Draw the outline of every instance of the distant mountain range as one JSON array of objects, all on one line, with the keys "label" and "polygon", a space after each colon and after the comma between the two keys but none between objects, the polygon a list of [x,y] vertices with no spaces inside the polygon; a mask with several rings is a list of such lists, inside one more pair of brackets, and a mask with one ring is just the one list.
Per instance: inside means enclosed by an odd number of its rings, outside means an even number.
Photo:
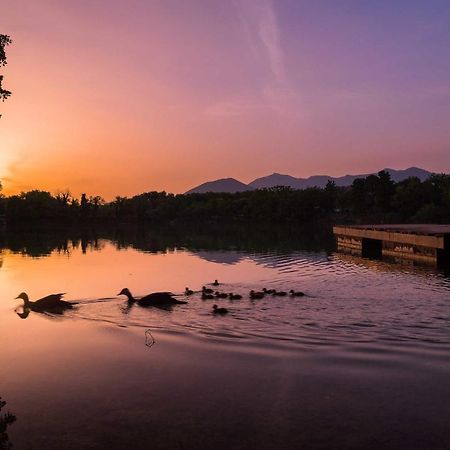
[{"label": "distant mountain range", "polygon": [[[317,187],[324,188],[329,180],[335,181],[336,186],[348,186],[352,184],[355,179],[368,177],[371,174],[347,175],[340,177],[333,177],[325,175],[316,175],[306,178],[298,178],[288,175],[274,173],[271,175],[256,179],[248,184],[243,183],[233,178],[225,178],[204,183],[187,191],[185,194],[213,192],[223,192],[230,193],[241,192],[256,189],[270,188],[277,186],[283,186],[290,187],[294,189],[302,189],[310,187]],[[404,170],[396,170],[388,168],[384,169],[389,172],[393,181],[398,182],[411,177],[416,177],[423,181],[429,177],[433,173],[415,166]]]}]

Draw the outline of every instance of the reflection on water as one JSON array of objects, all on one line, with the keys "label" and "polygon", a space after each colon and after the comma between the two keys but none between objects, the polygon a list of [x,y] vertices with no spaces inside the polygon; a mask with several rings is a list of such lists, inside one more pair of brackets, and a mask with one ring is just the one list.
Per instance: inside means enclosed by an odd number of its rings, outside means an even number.
[{"label": "reflection on water", "polygon": [[[242,236],[238,237],[174,236],[138,232],[115,239],[93,235],[63,240],[61,236],[38,243],[7,237],[2,253],[0,315],[3,348],[0,375],[3,390],[22,420],[13,429],[16,448],[410,448],[443,448],[450,437],[446,421],[450,410],[450,387],[447,380],[450,373],[450,280],[446,274],[430,269],[396,265],[333,253],[326,238],[322,247],[305,235],[288,245],[286,232],[280,242]],[[27,312],[26,317],[13,298],[24,289],[36,298],[55,292],[68,292],[67,299],[78,306],[61,314]],[[138,297],[153,291],[170,291],[186,302],[171,309],[143,308],[115,295],[126,285]],[[266,295],[257,301],[249,298],[249,291],[266,289],[304,291],[304,297]],[[240,294],[242,299],[217,298],[203,301],[201,294],[203,284],[219,292]],[[212,313],[213,303],[230,311],[223,316]],[[184,295],[186,285],[195,291],[191,296]],[[49,406],[45,415],[40,414],[43,404]],[[53,434],[55,420],[61,433]],[[218,286],[210,286],[216,278],[222,283]]]},{"label": "reflection on water", "polygon": [[64,230],[41,230],[0,233],[0,249],[4,248],[16,253],[20,253],[30,256],[38,257],[50,255],[54,251],[68,255],[75,251],[87,252],[101,250],[105,239],[110,240],[118,250],[130,248],[153,253],[165,252],[180,248],[188,248],[201,252],[209,258],[214,258],[215,252],[223,262],[231,256],[227,252],[234,251],[260,251],[301,249],[315,251],[319,249],[332,249],[334,245],[334,238],[329,229],[321,227],[315,228],[308,227],[304,229],[283,227],[267,227],[255,226],[250,229],[237,227],[222,228],[216,229],[210,227],[205,230],[197,227],[169,228],[151,230],[133,227],[126,227],[118,229],[102,229],[101,232],[93,229],[78,229],[71,232]]},{"label": "reflection on water", "polygon": [[8,433],[7,431],[8,427],[16,421],[16,416],[9,412],[2,413],[2,409],[6,406],[6,401],[2,400],[0,395],[0,449],[9,449],[12,445],[9,439]]}]

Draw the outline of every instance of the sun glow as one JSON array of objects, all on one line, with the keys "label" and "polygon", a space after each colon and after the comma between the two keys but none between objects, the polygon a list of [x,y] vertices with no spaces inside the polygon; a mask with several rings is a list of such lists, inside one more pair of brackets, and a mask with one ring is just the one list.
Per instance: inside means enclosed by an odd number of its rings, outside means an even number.
[{"label": "sun glow", "polygon": [[[119,1],[80,2],[43,0],[38,2],[17,0],[2,10],[1,31],[10,34],[14,43],[7,47],[8,66],[1,68],[5,86],[13,95],[0,106],[0,179],[7,194],[33,189],[56,190],[69,188],[76,196],[83,192],[110,198],[154,190],[179,193],[210,180],[232,177],[246,183],[274,172],[304,177],[319,173],[331,176],[378,171],[384,167],[420,166],[436,172],[450,171],[447,97],[450,68],[447,37],[438,23],[427,19],[434,9],[427,2],[411,1],[420,34],[400,8],[391,8],[388,2],[365,2],[357,11],[358,20],[330,2],[292,2],[258,1],[208,2],[208,9],[199,1],[136,2],[128,9]],[[83,3],[95,4],[87,13]],[[373,8],[382,12],[374,18]]]},{"label": "sun glow", "polygon": [[5,194],[8,189],[8,183],[12,174],[13,166],[18,160],[19,153],[17,140],[10,136],[1,135],[0,152],[0,181]]},{"label": "sun glow", "polygon": [[12,160],[10,153],[2,148],[2,150],[0,154],[0,179],[6,176],[9,168],[9,166]]}]

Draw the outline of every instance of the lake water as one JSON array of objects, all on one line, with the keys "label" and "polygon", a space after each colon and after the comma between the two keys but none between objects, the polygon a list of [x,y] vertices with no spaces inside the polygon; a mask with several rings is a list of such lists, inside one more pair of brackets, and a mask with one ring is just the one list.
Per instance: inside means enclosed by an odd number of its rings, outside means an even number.
[{"label": "lake water", "polygon": [[[0,353],[0,396],[8,403],[1,413],[10,410],[18,419],[7,430],[15,449],[330,449],[450,449],[450,278],[443,272],[340,255],[326,245],[269,245],[257,249],[248,241],[238,244],[174,243],[153,239],[151,233],[141,240],[108,239],[60,240],[52,244],[35,237],[9,238],[0,254]],[[137,297],[153,291],[170,291],[181,294],[186,286],[196,290],[216,279],[222,283],[217,290],[242,294],[243,300],[202,300],[198,292],[187,299],[189,303],[166,310],[128,306],[125,298],[115,295],[126,286]],[[79,304],[61,316],[32,312],[24,319],[20,318],[20,301],[13,299],[24,290],[33,300],[54,292],[67,292],[66,299]],[[304,290],[305,297],[266,297],[261,300],[249,300],[248,291],[264,288]],[[214,302],[230,311],[227,316],[215,316],[211,313]]]}]

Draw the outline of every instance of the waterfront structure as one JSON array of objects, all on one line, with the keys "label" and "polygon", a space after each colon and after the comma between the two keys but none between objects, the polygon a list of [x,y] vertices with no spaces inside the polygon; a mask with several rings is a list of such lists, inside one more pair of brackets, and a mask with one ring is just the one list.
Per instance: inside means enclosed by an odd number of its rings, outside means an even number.
[{"label": "waterfront structure", "polygon": [[450,225],[418,224],[402,224],[400,225],[338,225],[333,227],[333,231],[337,239],[338,250],[367,257],[381,258],[385,256],[437,265],[450,264]]}]

